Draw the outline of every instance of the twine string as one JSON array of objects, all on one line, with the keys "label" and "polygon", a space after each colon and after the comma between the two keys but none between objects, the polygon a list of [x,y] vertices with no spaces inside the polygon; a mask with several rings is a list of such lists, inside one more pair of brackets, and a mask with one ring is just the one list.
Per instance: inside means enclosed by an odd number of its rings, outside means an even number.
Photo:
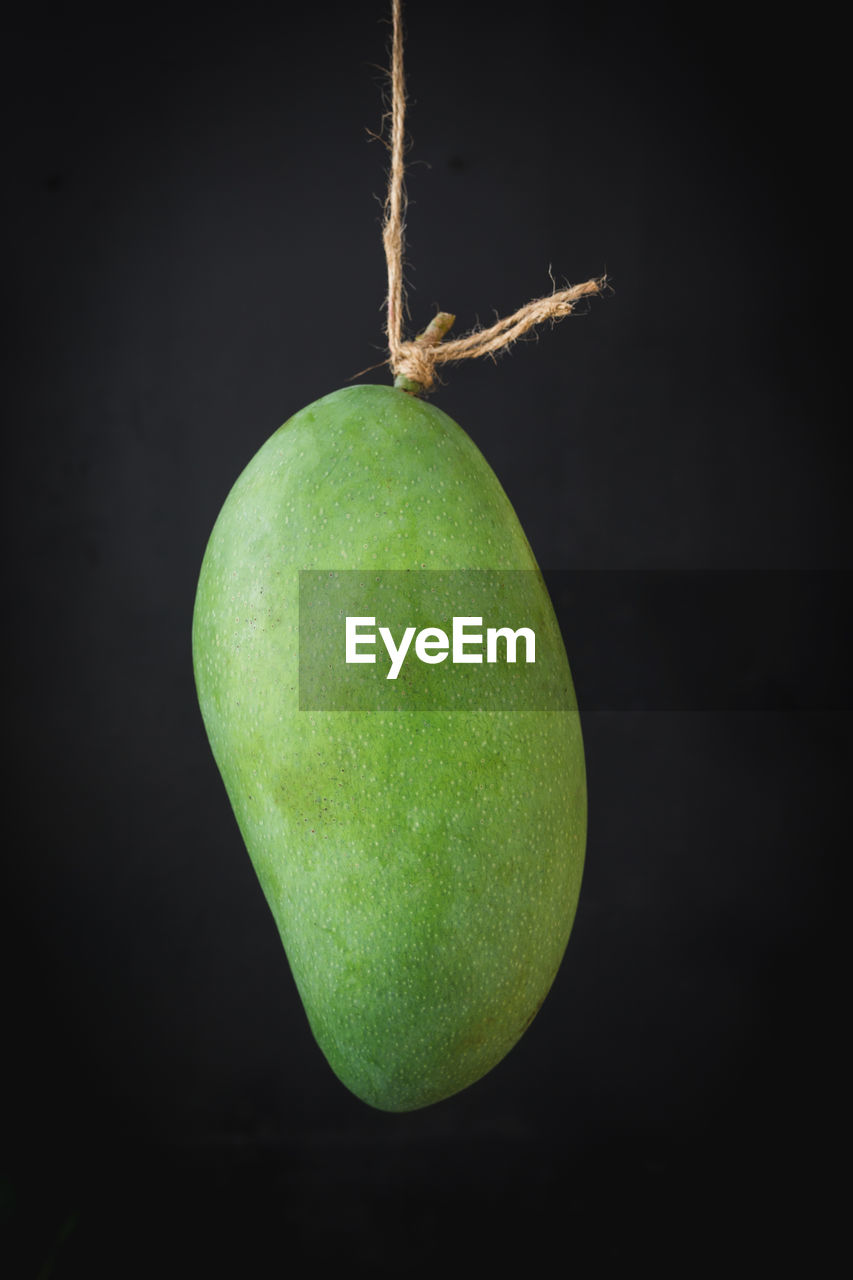
[{"label": "twine string", "polygon": [[392,371],[396,372],[395,363],[399,359],[402,341],[403,289],[403,258],[405,202],[404,169],[404,135],[406,96],[404,75],[401,0],[392,0],[393,27],[391,69],[392,94],[390,160],[389,180],[383,227],[383,239],[388,276],[387,315],[387,334]]},{"label": "twine string", "polygon": [[401,0],[392,0],[392,50],[390,71],[392,95],[389,183],[385,202],[382,234],[387,266],[388,284],[386,329],[390,367],[395,376],[395,385],[413,393],[426,392],[434,385],[436,365],[489,355],[509,347],[531,329],[547,320],[554,322],[571,314],[578,300],[603,293],[607,278],[591,279],[582,284],[558,290],[532,301],[488,327],[447,342],[442,340],[456,317],[440,311],[416,339],[408,341],[402,337],[404,302],[403,263],[405,213],[405,186],[404,137],[406,94],[404,74]]}]

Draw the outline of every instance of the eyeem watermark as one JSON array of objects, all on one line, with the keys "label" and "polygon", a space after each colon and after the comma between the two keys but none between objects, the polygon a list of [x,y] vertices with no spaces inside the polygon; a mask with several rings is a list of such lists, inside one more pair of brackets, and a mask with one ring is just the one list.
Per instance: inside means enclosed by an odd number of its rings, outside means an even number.
[{"label": "eyeem watermark", "polygon": [[573,710],[577,707],[559,627],[541,576],[534,570],[440,570],[338,571],[306,570],[299,573],[299,706],[307,710],[397,710],[420,709],[486,710],[523,709]]},{"label": "eyeem watermark", "polygon": [[[456,616],[452,618],[451,640],[442,628],[428,627],[416,632],[414,625],[406,628],[397,645],[389,627],[380,626],[378,631],[387,651],[391,664],[386,679],[396,680],[409,651],[413,638],[415,656],[422,662],[435,665],[444,661],[450,656],[452,663],[483,663],[483,653],[468,650],[483,644],[483,633],[468,631],[467,627],[482,627],[483,618],[478,616]],[[515,664],[519,637],[525,641],[525,662],[535,662],[535,632],[530,628],[488,627],[485,634],[487,663],[496,663],[498,659],[498,638],[504,639],[504,660]],[[376,653],[358,652],[361,645],[376,645],[376,633],[359,628],[375,627],[376,617],[348,617],[345,624],[345,640],[346,664],[376,663]]]}]

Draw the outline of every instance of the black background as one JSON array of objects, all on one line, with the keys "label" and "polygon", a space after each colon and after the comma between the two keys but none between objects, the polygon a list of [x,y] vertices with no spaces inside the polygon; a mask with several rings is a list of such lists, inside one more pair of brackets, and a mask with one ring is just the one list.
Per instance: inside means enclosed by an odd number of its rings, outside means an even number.
[{"label": "black background", "polygon": [[[643,1262],[680,1271],[819,1255],[838,1213],[824,1149],[838,1140],[839,868],[845,839],[839,795],[849,771],[849,683],[841,688],[843,570],[849,569],[848,451],[841,414],[841,301],[846,241],[834,35],[816,10],[795,25],[752,3],[673,11],[661,4],[408,5],[410,303],[414,330],[439,306],[457,313],[459,333],[559,284],[609,272],[613,293],[504,358],[450,368],[434,400],[471,433],[504,483],[545,572],[582,572],[588,607],[561,613],[584,719],[591,796],[587,873],[574,935],[551,995],[523,1042],[485,1080],[450,1101],[404,1117],[370,1111],[335,1081],[313,1041],[205,740],[192,684],[189,634],[195,582],[207,536],[231,483],[260,444],[290,414],[383,358],[380,217],[386,153],[378,141],[388,28],[384,3],[204,8],[179,1],[167,7],[41,7],[6,30],[6,387],[7,885],[4,895],[6,1065],[3,1215],[13,1274],[35,1277],[299,1273],[325,1263],[376,1275],[555,1265],[600,1276]],[[694,588],[686,622],[676,593],[647,594],[659,571],[714,572],[722,597]],[[791,629],[777,651],[754,603],[765,597]],[[694,645],[710,682],[683,692]],[[658,699],[667,653],[682,675]],[[716,702],[729,670],[741,692]],[[742,603],[719,620],[718,599]]]}]

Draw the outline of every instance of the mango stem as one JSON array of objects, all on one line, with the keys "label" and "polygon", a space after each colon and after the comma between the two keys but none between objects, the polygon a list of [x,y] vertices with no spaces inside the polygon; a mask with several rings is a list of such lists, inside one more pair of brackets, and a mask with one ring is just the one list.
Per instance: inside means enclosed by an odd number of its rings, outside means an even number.
[{"label": "mango stem", "polygon": [[[431,320],[425,330],[414,339],[415,343],[426,347],[437,345],[445,336],[455,322],[455,316],[449,313],[439,312]],[[422,383],[400,372],[395,378],[394,387],[414,395],[420,394],[424,389]]]}]

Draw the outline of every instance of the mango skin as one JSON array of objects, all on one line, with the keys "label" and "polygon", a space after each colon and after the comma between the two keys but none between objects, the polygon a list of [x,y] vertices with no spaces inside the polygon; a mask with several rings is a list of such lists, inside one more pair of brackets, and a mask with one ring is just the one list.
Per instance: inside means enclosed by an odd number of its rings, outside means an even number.
[{"label": "mango skin", "polygon": [[281,937],[314,1036],[338,1079],[367,1104],[394,1113],[426,1107],[471,1085],[499,1062],[529,1026],[553,982],[568,942],[580,890],[586,839],[586,778],[579,716],[575,710],[314,712],[298,708],[298,570],[303,569],[538,569],[523,530],[494,473],[469,437],[443,411],[391,387],[356,385],[334,392],[293,416],[264,444],[235,483],[216,522],[203,559],[193,619],[193,661],[201,715],[236,818]]}]

